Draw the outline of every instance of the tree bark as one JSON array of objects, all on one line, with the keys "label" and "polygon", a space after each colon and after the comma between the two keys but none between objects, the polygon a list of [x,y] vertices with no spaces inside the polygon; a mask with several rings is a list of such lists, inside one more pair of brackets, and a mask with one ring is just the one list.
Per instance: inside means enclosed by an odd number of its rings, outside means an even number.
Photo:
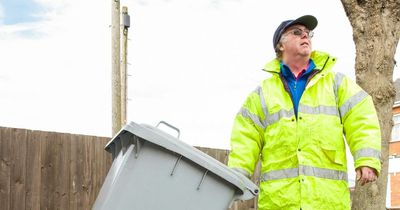
[{"label": "tree bark", "polygon": [[384,210],[386,205],[386,194],[388,175],[388,147],[391,136],[391,131],[393,126],[392,115],[392,110],[395,94],[395,90],[393,84],[393,71],[395,63],[394,57],[398,43],[400,34],[400,0],[341,0],[347,16],[353,28],[353,38],[356,48],[356,63],[355,61],[356,82],[366,91],[372,96],[378,115],[380,123],[382,136],[382,170],[377,182],[361,186],[357,184],[352,200],[352,210]]}]

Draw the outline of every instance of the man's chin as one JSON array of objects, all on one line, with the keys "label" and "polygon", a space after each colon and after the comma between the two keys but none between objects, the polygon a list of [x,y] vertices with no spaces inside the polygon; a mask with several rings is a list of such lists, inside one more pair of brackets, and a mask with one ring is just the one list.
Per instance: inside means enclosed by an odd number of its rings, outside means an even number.
[{"label": "man's chin", "polygon": [[312,52],[311,48],[307,48],[309,49],[305,49],[300,53],[303,57],[304,56],[310,57],[310,56]]}]

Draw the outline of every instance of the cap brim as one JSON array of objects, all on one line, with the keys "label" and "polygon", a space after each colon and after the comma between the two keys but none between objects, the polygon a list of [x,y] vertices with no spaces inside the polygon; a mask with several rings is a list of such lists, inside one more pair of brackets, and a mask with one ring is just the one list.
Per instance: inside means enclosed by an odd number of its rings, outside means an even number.
[{"label": "cap brim", "polygon": [[315,29],[318,23],[318,21],[314,16],[310,15],[304,15],[306,16],[302,16],[292,21],[286,28],[293,25],[298,24],[304,25],[307,29],[311,30]]}]

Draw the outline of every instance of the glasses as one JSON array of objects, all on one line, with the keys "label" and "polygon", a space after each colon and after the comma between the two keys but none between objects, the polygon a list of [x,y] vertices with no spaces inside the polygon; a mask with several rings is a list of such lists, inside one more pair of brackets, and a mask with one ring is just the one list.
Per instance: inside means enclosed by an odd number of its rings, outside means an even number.
[{"label": "glasses", "polygon": [[299,28],[295,28],[293,29],[289,32],[296,36],[300,36],[299,37],[303,36],[303,32],[304,33],[306,34],[308,38],[312,38],[314,34],[314,32],[312,31],[307,30],[303,30]]}]

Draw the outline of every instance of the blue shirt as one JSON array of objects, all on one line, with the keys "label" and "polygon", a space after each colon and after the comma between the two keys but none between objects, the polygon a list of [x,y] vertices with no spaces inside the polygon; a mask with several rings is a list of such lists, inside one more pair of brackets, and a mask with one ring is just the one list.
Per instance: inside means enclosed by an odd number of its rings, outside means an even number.
[{"label": "blue shirt", "polygon": [[302,95],[305,89],[308,77],[312,71],[316,66],[314,62],[310,58],[308,68],[299,73],[298,78],[295,77],[295,76],[287,65],[282,62],[280,63],[280,67],[282,74],[286,80],[291,93],[292,103],[293,101],[294,111],[297,118],[298,106],[299,102]]}]

